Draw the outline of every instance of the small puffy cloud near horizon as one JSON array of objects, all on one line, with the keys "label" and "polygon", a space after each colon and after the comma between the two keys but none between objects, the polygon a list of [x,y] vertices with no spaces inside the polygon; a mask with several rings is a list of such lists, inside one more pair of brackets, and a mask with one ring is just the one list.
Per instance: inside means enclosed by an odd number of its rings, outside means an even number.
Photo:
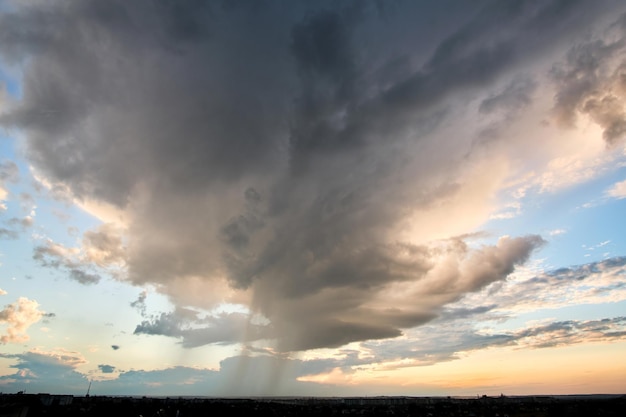
[{"label": "small puffy cloud near horizon", "polygon": [[[35,323],[41,320],[45,313],[39,310],[39,302],[23,297],[19,297],[16,302],[6,305],[0,312],[0,325],[5,327],[0,335],[0,344],[15,343],[22,343],[31,339],[27,333],[28,328]],[[0,295],[5,295],[7,292],[0,289]]]},{"label": "small puffy cloud near horizon", "polygon": [[[548,357],[562,351],[563,379],[535,385],[553,393],[619,392],[626,383],[606,362],[626,343],[624,279],[626,168],[626,7],[617,2],[445,1],[440,2],[366,1],[279,2],[68,0],[29,3],[8,0],[0,6],[0,293],[8,302],[0,311],[0,387],[3,391],[36,390],[82,393],[88,380],[106,394],[213,395],[460,395],[509,387],[512,393],[530,393]],[[575,388],[565,382],[588,372],[595,376]],[[525,360],[530,370],[516,383],[513,369]],[[497,364],[504,354],[511,354],[511,363]],[[588,358],[589,368],[576,365]]]},{"label": "small puffy cloud near horizon", "polygon": [[611,197],[619,199],[623,199],[626,198],[626,180],[615,183],[607,192],[607,194]]}]

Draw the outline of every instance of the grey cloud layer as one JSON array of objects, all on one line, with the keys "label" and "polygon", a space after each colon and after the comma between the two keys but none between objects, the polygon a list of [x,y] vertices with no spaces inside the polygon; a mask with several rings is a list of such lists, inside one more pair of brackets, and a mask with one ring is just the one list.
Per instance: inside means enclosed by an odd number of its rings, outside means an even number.
[{"label": "grey cloud layer", "polygon": [[[583,321],[575,320],[558,321],[520,328],[512,331],[490,332],[478,331],[462,321],[440,322],[420,328],[411,336],[418,339],[418,343],[411,341],[376,342],[372,341],[363,343],[363,347],[368,349],[372,355],[382,362],[391,361],[390,367],[428,366],[437,363],[459,359],[459,353],[497,347],[521,347],[529,349],[536,349],[575,345],[580,343],[613,342],[626,339],[626,317],[614,317],[604,319]],[[401,365],[395,365],[393,361],[403,361]],[[346,367],[354,364],[346,363]]]},{"label": "grey cloud layer", "polygon": [[[605,13],[611,2],[590,5],[583,2],[485,2],[472,8],[465,2],[443,2],[420,9],[416,4],[395,2],[381,9],[373,2],[198,2],[175,4],[165,1],[68,1],[5,12],[0,18],[0,53],[9,63],[24,65],[23,98],[0,115],[0,124],[25,131],[28,158],[51,182],[65,184],[78,199],[96,199],[115,205],[128,213],[128,244],[104,231],[83,237],[95,250],[91,262],[121,262],[128,266],[128,279],[135,284],[154,284],[180,306],[211,307],[222,295],[209,293],[223,281],[249,295],[252,309],[270,319],[272,328],[245,332],[249,337],[278,339],[278,349],[295,350],[342,345],[354,341],[398,336],[402,330],[431,321],[443,305],[505,277],[544,242],[535,236],[506,239],[493,246],[471,250],[458,238],[439,246],[397,241],[408,217],[432,211],[461,194],[468,169],[480,156],[469,155],[472,135],[441,137],[433,133],[481,87],[490,86],[517,64],[538,59],[568,34]],[[160,333],[183,338],[185,345],[233,341],[237,335],[215,329],[224,324],[219,317],[204,330],[186,330],[178,315],[165,315],[139,325],[137,333]],[[520,108],[528,103],[533,83],[517,82],[503,93],[483,101],[482,112]],[[70,268],[72,278],[83,283],[97,282],[98,276],[62,263],[51,246],[40,246],[34,255],[39,261]],[[398,284],[411,289],[402,297],[388,294]],[[196,279],[208,284],[206,295],[194,293]],[[392,299],[400,302],[392,310],[382,305]],[[447,269],[434,260],[445,258]]]},{"label": "grey cloud layer", "polygon": [[249,315],[240,313],[222,314],[216,317],[199,317],[197,313],[191,310],[178,309],[171,313],[164,313],[141,322],[134,330],[134,334],[160,335],[181,338],[183,347],[195,347],[208,344],[231,344],[245,340],[249,342],[265,338],[270,338],[271,334],[267,331],[267,327],[250,323]]},{"label": "grey cloud layer", "polygon": [[[239,356],[225,359],[220,364],[220,370],[190,368],[181,366],[148,371],[142,370],[121,370],[111,365],[103,364],[97,365],[97,370],[104,374],[120,373],[117,378],[103,381],[93,381],[91,392],[99,394],[117,394],[124,392],[133,395],[196,395],[201,391],[206,395],[302,395],[314,393],[318,395],[332,395],[333,387],[297,381],[297,377],[329,370],[338,364],[332,360],[316,360],[310,361],[290,360],[265,356],[259,357]],[[76,366],[86,362],[77,352],[65,351],[40,351],[35,349],[21,354],[10,355],[0,353],[0,357],[16,361],[11,367],[16,370],[16,374],[0,376],[0,384],[8,382],[51,393],[83,392],[88,384],[89,378],[76,370]]]},{"label": "grey cloud layer", "polygon": [[[364,358],[357,352],[342,349],[335,358],[323,359],[301,360],[267,356],[236,356],[221,360],[219,369],[215,370],[181,367],[152,370],[122,370],[111,365],[97,364],[98,371],[104,374],[119,373],[115,379],[93,382],[92,391],[100,395],[126,393],[133,395],[196,395],[201,391],[205,395],[337,395],[337,388],[330,384],[323,384],[302,382],[299,378],[312,375],[325,374],[338,369],[348,374],[363,366],[383,360],[403,361],[394,363],[388,367],[431,365],[435,363],[457,359],[456,354],[490,347],[519,346],[523,345],[533,348],[543,348],[572,345],[583,342],[605,342],[626,339],[626,316],[605,319],[582,321],[571,320],[531,326],[514,331],[487,335],[469,331],[457,322],[444,332],[426,328],[421,331],[420,343],[403,341],[365,343],[363,347],[369,349],[370,355]],[[0,377],[0,384],[6,381],[30,386],[35,390],[57,393],[59,389],[72,389],[82,393],[89,377],[76,371],[76,366],[85,363],[84,359],[74,351],[46,352],[34,350],[16,355],[0,354],[2,358],[16,360],[11,366],[17,372]],[[341,391],[350,396],[350,387],[343,386]]]}]

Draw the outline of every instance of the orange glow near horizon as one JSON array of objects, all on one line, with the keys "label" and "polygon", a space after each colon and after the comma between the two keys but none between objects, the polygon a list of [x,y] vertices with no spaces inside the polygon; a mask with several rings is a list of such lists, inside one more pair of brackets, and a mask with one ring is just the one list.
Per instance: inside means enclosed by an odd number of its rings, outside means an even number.
[{"label": "orange glow near horizon", "polygon": [[434,365],[385,370],[359,370],[350,375],[335,369],[329,373],[302,378],[299,380],[350,386],[354,385],[367,386],[373,390],[384,391],[384,387],[403,387],[404,394],[417,396],[426,395],[448,395],[463,396],[486,395],[534,395],[557,394],[600,394],[623,393],[626,382],[626,363],[623,359],[623,354],[626,350],[626,341],[608,344],[593,343],[573,346],[526,350],[511,347],[487,349],[468,353],[460,359],[438,363]]}]

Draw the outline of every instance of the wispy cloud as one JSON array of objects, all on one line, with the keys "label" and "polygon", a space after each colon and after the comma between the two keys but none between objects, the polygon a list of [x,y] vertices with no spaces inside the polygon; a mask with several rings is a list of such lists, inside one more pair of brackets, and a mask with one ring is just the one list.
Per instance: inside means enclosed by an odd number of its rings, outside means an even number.
[{"label": "wispy cloud", "polygon": [[565,229],[554,229],[552,230],[551,230],[547,233],[551,236],[557,236],[562,235],[567,233],[567,230]]},{"label": "wispy cloud", "polygon": [[96,284],[100,281],[102,273],[118,276],[125,267],[126,258],[124,245],[119,228],[111,224],[104,224],[93,230],[85,231],[80,247],[68,247],[47,239],[33,249],[33,259],[43,266],[63,270],[70,279],[85,285]]},{"label": "wispy cloud", "polygon": [[459,305],[475,306],[484,304],[486,299],[488,304],[495,307],[493,309],[505,314],[544,309],[552,309],[579,304],[596,304],[626,300],[626,257],[615,257],[579,266],[574,266],[522,277],[511,276],[507,281],[495,284],[492,288],[487,287],[479,293],[466,295]]},{"label": "wispy cloud", "polygon": [[535,349],[574,345],[582,343],[611,342],[626,339],[626,317],[616,317],[597,320],[580,321],[576,320],[558,321],[528,326],[509,331],[493,331],[477,330],[471,325],[458,321],[446,323],[441,322],[423,327],[412,332],[411,337],[403,341],[373,341],[362,344],[371,356],[374,369],[393,369],[405,367],[428,366],[442,362],[458,360],[463,353],[496,347],[512,347],[522,349]]},{"label": "wispy cloud", "polygon": [[[8,160],[2,160],[0,163],[0,202],[4,201],[8,198],[9,192],[6,187],[8,183],[16,183],[19,179],[19,169],[16,164],[12,161]],[[2,88],[0,88],[0,97],[2,94]]]},{"label": "wispy cloud", "polygon": [[607,195],[614,198],[621,199],[626,198],[626,180],[624,181],[618,182],[614,184],[611,188],[606,191]]}]

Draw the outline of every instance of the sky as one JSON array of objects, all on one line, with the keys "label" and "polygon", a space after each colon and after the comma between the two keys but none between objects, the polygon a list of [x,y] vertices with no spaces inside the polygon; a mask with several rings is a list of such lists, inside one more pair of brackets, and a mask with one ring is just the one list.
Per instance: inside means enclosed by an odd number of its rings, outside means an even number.
[{"label": "sky", "polygon": [[0,0],[0,391],[84,395],[91,383],[91,395],[293,396],[449,396],[626,393],[626,3],[615,0],[340,1]]}]

